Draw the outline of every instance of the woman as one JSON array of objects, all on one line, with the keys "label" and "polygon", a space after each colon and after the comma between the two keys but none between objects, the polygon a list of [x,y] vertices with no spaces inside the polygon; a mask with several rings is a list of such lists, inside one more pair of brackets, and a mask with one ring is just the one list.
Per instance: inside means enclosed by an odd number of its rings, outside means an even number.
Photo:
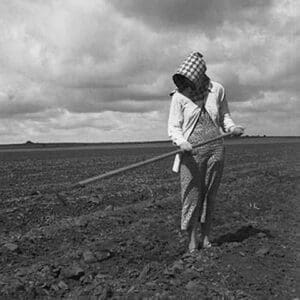
[{"label": "woman", "polygon": [[[220,135],[221,129],[225,132],[230,132],[234,135],[240,136],[244,130],[242,126],[236,126],[231,117],[228,107],[223,86],[216,82],[210,80],[206,73],[206,64],[202,55],[198,52],[192,52],[179,68],[173,76],[173,80],[178,89],[171,93],[172,97],[168,123],[168,133],[173,142],[181,148],[183,154],[176,156],[173,167],[173,171],[177,172],[180,170],[182,210],[181,221],[181,229],[187,231],[189,242],[188,248],[191,253],[195,252],[199,247],[206,248],[210,247],[209,237],[213,207],[223,171],[224,159],[224,151],[223,138],[216,141],[192,150],[192,145],[204,141],[214,138]],[[201,221],[201,237],[199,246],[197,239],[197,228]]]}]

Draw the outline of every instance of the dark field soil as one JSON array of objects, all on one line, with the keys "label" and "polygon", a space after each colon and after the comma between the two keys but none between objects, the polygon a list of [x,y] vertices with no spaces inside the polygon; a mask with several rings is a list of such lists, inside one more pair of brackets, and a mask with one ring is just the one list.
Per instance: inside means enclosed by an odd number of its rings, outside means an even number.
[{"label": "dark field soil", "polygon": [[46,151],[0,152],[0,299],[153,299],[294,299],[300,296],[296,288],[297,267],[299,251],[299,158],[300,142],[289,143],[228,145],[225,170],[217,201],[212,235],[213,247],[194,256],[185,256],[186,238],[180,229],[179,175],[171,172],[172,158],[81,188],[63,193],[67,206],[52,193],[56,188],[173,150],[169,148],[93,149]]}]

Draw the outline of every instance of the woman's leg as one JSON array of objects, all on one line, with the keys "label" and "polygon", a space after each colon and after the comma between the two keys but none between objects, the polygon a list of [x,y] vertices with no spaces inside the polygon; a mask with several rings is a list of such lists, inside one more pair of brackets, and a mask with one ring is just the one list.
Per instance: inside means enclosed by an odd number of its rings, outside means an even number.
[{"label": "woman's leg", "polygon": [[199,209],[195,209],[195,212],[192,217],[190,221],[189,226],[187,229],[189,243],[188,246],[189,251],[191,252],[197,249],[198,249],[198,240],[197,238],[198,234],[199,220],[198,222],[199,216]]},{"label": "woman's leg", "polygon": [[182,230],[186,230],[188,234],[189,244],[189,250],[191,251],[198,248],[197,233],[199,222],[200,207],[204,193],[205,178],[203,168],[199,168],[199,164],[191,154],[185,154],[182,160],[180,172],[181,182],[181,196],[182,204],[181,227]]},{"label": "woman's leg", "polygon": [[213,156],[208,160],[205,186],[206,186],[206,197],[205,195],[206,203],[206,209],[203,209],[201,220],[201,241],[204,248],[210,247],[209,236],[211,227],[212,217],[213,212],[218,189],[221,181],[223,170],[224,164],[224,160],[223,156],[218,160]]}]

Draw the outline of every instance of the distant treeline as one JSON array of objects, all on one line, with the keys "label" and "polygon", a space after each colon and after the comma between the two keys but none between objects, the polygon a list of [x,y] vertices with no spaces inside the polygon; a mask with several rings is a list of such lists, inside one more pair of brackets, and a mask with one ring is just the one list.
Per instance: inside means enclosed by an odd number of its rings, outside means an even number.
[{"label": "distant treeline", "polygon": [[[77,142],[57,143],[43,143],[28,141],[24,143],[16,144],[0,144],[0,148],[4,149],[15,148],[54,148],[67,147],[90,146],[94,145],[95,146],[124,145],[157,144],[163,144],[168,145],[173,143],[169,140],[160,140],[156,141],[145,141],[123,142],[114,142],[84,143],[80,142],[76,143]],[[271,139],[299,139],[299,136],[276,136],[256,135],[245,135],[241,137],[230,137],[228,136],[224,139],[262,139],[260,138]]]}]

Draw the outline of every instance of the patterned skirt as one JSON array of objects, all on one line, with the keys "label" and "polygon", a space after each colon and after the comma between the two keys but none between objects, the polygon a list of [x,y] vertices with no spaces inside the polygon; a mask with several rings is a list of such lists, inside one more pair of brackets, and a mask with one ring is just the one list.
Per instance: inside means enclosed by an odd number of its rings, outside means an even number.
[{"label": "patterned skirt", "polygon": [[[193,222],[198,222],[201,215],[201,221],[210,225],[213,208],[218,188],[221,180],[224,163],[224,146],[223,139],[218,140],[204,145],[195,149],[191,152],[187,152],[183,154],[180,168],[181,190],[182,209],[181,222],[181,230],[187,230]],[[203,142],[216,137],[220,135],[219,130],[212,120],[207,111],[203,108],[196,124],[188,140],[192,144]]]}]

